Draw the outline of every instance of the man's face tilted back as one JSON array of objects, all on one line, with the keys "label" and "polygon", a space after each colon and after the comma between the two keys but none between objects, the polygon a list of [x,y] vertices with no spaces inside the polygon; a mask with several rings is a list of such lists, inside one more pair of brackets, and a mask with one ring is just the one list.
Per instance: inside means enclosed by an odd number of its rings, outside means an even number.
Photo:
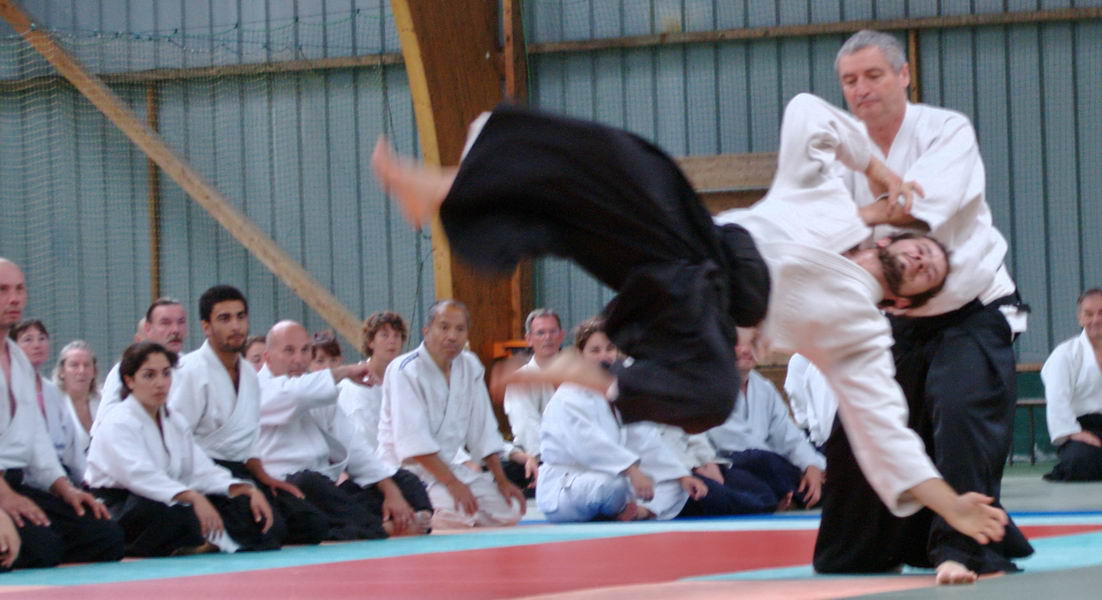
[{"label": "man's face tilted back", "polygon": [[894,71],[889,61],[880,47],[870,46],[839,58],[837,68],[842,91],[851,112],[859,119],[872,127],[884,122],[901,117],[905,110],[907,99],[906,91],[910,81],[908,64],[904,64],[898,73]]},{"label": "man's face tilted back", "polygon": [[946,255],[939,245],[927,237],[914,238],[897,240],[883,248],[881,254],[885,277],[895,295],[906,297],[924,293],[942,284],[948,272],[948,263]]}]

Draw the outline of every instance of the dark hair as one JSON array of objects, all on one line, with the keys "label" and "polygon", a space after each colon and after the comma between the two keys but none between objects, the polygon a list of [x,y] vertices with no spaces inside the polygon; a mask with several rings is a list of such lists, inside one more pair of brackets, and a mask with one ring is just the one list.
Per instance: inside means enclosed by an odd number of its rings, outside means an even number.
[{"label": "dark hair", "polygon": [[931,236],[919,234],[911,232],[902,232],[889,237],[889,246],[898,241],[913,239],[926,239],[931,241],[937,245],[945,257],[945,263],[946,269],[945,274],[940,283],[932,288],[920,293],[904,297],[910,301],[909,309],[918,308],[925,305],[934,297],[942,291],[949,276],[951,270],[950,263],[950,252],[940,241]]},{"label": "dark hair", "polygon": [[131,345],[124,352],[120,361],[119,374],[122,387],[120,393],[121,397],[125,398],[132,392],[124,378],[129,377],[133,378],[142,365],[146,362],[150,355],[161,354],[166,357],[171,367],[176,368],[178,361],[178,357],[176,353],[155,342],[143,341]]},{"label": "dark hair", "polygon": [[241,355],[244,356],[248,350],[253,345],[257,343],[262,343],[266,344],[266,340],[265,336],[259,335],[255,335],[247,338],[245,343],[242,348]]},{"label": "dark hair", "polygon": [[152,315],[155,309],[161,306],[178,305],[183,305],[180,301],[174,298],[168,297],[160,297],[152,302],[145,313],[145,319],[148,325],[152,325],[153,321]]},{"label": "dark hair", "polygon": [[329,356],[338,358],[342,357],[342,353],[340,345],[333,330],[324,330],[315,333],[313,337],[312,348],[312,358],[316,358],[318,351],[323,352]]},{"label": "dark hair", "polygon": [[43,323],[37,319],[28,319],[23,321],[22,321],[9,330],[9,336],[14,342],[24,332],[32,328],[37,329],[49,338],[49,333]]},{"label": "dark hair", "polygon": [[243,303],[246,314],[248,313],[248,303],[242,292],[235,287],[223,284],[219,284],[208,289],[199,297],[199,315],[200,321],[209,322],[211,314],[215,305],[220,302],[237,300]]},{"label": "dark hair", "polygon": [[1102,296],[1102,289],[1098,288],[1090,288],[1083,291],[1079,296],[1077,300],[1077,306],[1080,306],[1087,298],[1091,296],[1096,295]]},{"label": "dark hair", "polygon": [[578,351],[583,351],[586,344],[591,337],[597,333],[605,333],[605,320],[601,317],[592,317],[580,323],[574,330],[574,344]]},{"label": "dark hair", "polygon": [[365,321],[363,327],[362,346],[361,350],[364,355],[369,357],[373,355],[373,350],[369,348],[369,344],[383,327],[389,327],[400,334],[405,342],[408,338],[408,328],[403,318],[397,313],[393,311],[377,311],[369,316]]}]

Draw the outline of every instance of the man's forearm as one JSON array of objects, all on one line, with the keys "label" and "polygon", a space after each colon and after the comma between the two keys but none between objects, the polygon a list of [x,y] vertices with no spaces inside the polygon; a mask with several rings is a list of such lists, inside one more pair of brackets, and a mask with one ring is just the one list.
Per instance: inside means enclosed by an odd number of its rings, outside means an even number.
[{"label": "man's forearm", "polygon": [[458,481],[454,474],[448,465],[441,460],[438,453],[429,454],[411,457],[427,471],[439,482],[446,485]]}]

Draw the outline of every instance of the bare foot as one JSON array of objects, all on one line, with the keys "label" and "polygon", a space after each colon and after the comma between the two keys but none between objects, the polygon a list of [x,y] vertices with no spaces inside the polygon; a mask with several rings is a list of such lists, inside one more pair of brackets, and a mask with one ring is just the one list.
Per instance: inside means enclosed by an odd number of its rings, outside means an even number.
[{"label": "bare foot", "polygon": [[605,394],[615,380],[614,376],[598,364],[586,360],[575,350],[569,349],[561,352],[557,358],[545,369],[516,371],[503,377],[504,383],[549,383],[553,385],[558,385],[567,382],[586,387]]},{"label": "bare foot", "polygon": [[614,520],[621,521],[631,521],[637,519],[638,507],[634,502],[629,502],[620,513],[619,512]]},{"label": "bare foot", "polygon": [[374,150],[372,158],[373,169],[383,188],[393,195],[407,221],[414,227],[419,229],[429,222],[439,209],[445,198],[455,178],[456,168],[446,169],[407,162],[396,155],[389,146],[384,138],[380,137]]},{"label": "bare foot", "polygon": [[656,518],[656,514],[651,511],[647,508],[643,506],[637,506],[637,508],[635,520],[650,520]]},{"label": "bare foot", "polygon": [[973,583],[977,580],[978,576],[975,572],[969,569],[959,562],[947,560],[937,566],[936,575],[936,581],[938,585],[953,585]]}]

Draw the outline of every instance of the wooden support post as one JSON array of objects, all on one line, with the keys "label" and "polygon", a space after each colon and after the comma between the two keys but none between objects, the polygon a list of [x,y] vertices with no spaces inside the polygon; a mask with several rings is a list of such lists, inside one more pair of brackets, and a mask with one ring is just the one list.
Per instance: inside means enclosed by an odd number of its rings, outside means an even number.
[{"label": "wooden support post", "polygon": [[[427,165],[458,165],[469,122],[480,113],[490,109],[503,98],[501,75],[495,63],[499,59],[497,2],[482,0],[451,0],[447,10],[441,10],[438,3],[421,0],[391,0],[408,76],[423,159]],[[515,309],[509,277],[491,277],[475,272],[452,256],[438,219],[432,227],[436,294],[437,298],[454,298],[468,305],[473,319],[470,337],[471,347],[487,365],[491,361],[493,343],[514,338]]]},{"label": "wooden support post", "polygon": [[24,11],[12,0],[0,0],[0,15],[62,75],[71,83],[195,201],[284,283],[288,286],[351,344],[358,347],[361,341],[361,323],[339,301],[269,237],[235,207],[184,160],[169,148],[155,131],[137,117],[118,96],[97,77],[91,74],[45,32],[37,29]]},{"label": "wooden support post", "polygon": [[[151,301],[161,297],[160,276],[160,186],[159,171],[157,165],[151,158],[147,158],[148,214],[148,229],[150,256],[150,267]],[[158,83],[149,81],[146,86],[146,124],[153,131],[159,131],[159,109],[157,101]]]}]

